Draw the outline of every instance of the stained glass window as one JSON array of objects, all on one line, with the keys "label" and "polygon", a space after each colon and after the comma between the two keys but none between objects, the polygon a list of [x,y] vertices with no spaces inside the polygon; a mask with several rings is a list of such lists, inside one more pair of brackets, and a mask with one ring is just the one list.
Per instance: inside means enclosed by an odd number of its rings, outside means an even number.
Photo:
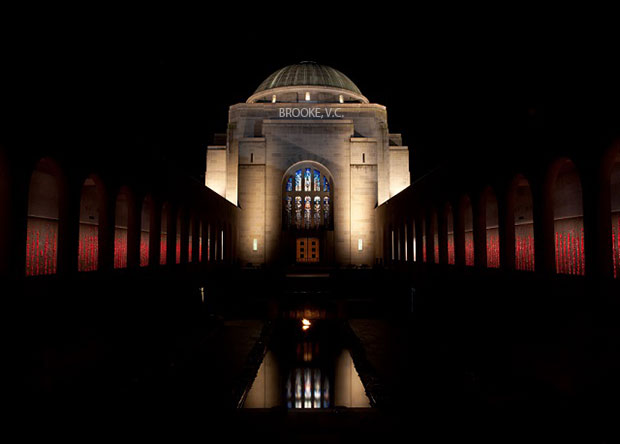
[{"label": "stained glass window", "polygon": [[292,197],[290,196],[286,196],[285,201],[286,222],[286,226],[290,226],[292,222]]},{"label": "stained glass window", "polygon": [[311,225],[311,200],[310,196],[306,196],[304,199],[304,225],[306,229],[309,229]]},{"label": "stained glass window", "polygon": [[302,219],[302,208],[301,197],[296,195],[295,200],[295,223],[298,229],[299,228],[301,227]]},{"label": "stained glass window", "polygon": [[[303,167],[294,171],[290,176],[286,177],[283,192],[283,206],[282,221],[284,229],[294,228],[299,229],[318,229],[331,227],[331,219],[330,202],[331,196],[330,181],[320,168]],[[309,192],[313,192],[314,196],[310,196]]]},{"label": "stained glass window", "polygon": [[306,168],[304,174],[304,191],[311,191],[311,170],[310,168]]},{"label": "stained glass window", "polygon": [[295,173],[295,191],[302,191],[302,170],[297,170]]},{"label": "stained glass window", "polygon": [[314,199],[314,206],[313,210],[314,210],[313,216],[314,227],[319,228],[321,224],[321,200],[319,196],[315,196]]},{"label": "stained glass window", "polygon": [[325,224],[325,225],[329,225],[330,215],[330,198],[326,195],[323,199],[323,213]]}]

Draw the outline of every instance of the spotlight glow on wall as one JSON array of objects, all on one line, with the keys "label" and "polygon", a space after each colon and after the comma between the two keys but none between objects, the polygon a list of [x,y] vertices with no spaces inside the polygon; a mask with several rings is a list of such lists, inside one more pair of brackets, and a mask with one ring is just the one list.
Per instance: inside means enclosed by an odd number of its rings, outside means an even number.
[{"label": "spotlight glow on wall", "polygon": [[253,241],[253,251],[257,251],[258,247],[258,242],[256,238],[254,238]]},{"label": "spotlight glow on wall", "polygon": [[360,239],[358,239],[358,251],[362,251],[363,249],[363,241],[360,237]]}]

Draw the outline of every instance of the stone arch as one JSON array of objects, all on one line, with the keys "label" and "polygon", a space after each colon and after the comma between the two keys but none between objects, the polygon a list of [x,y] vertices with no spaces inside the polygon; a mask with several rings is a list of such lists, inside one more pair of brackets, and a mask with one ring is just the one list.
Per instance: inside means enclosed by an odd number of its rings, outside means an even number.
[{"label": "stone arch", "polygon": [[535,271],[535,265],[534,205],[531,186],[529,181],[524,175],[519,173],[514,177],[510,186],[508,195],[509,219],[507,222],[510,233],[510,239],[514,238],[514,269],[524,271]]},{"label": "stone arch", "polygon": [[[620,140],[617,140],[607,151],[603,157],[601,164],[601,184],[599,200],[600,221],[598,241],[601,245],[601,261],[606,274],[609,274],[609,268],[611,268],[614,278],[620,278]],[[611,248],[605,246],[611,245]]]},{"label": "stone arch", "polygon": [[444,211],[446,224],[447,242],[447,263],[451,265],[455,265],[455,227],[454,214],[452,208],[451,202],[446,202],[444,206]]},{"label": "stone arch", "polygon": [[557,274],[568,274],[581,275],[585,274],[585,256],[583,228],[583,195],[580,175],[575,164],[571,159],[565,157],[556,160],[549,169],[547,182],[549,186],[551,201],[551,209],[553,216],[553,221],[555,269]]},{"label": "stone arch", "polygon": [[141,211],[140,233],[139,264],[142,267],[148,266],[150,258],[150,241],[154,209],[154,202],[151,195],[147,194],[142,200]]},{"label": "stone arch", "polygon": [[114,228],[114,268],[127,268],[128,260],[128,251],[129,247],[128,243],[130,219],[134,203],[134,197],[132,191],[126,186],[122,186],[118,191],[115,204],[115,211],[114,215],[115,219]]},{"label": "stone arch", "polygon": [[195,243],[198,239],[200,225],[197,221],[196,215],[194,210],[191,207],[188,211],[187,218],[188,229],[187,230],[187,262],[190,263],[194,262],[194,255],[199,255],[199,249],[195,247]]},{"label": "stone arch", "polygon": [[183,256],[182,251],[184,250],[183,243],[183,234],[185,218],[185,208],[183,205],[179,205],[176,210],[175,226],[174,249],[174,264],[180,264]]},{"label": "stone arch", "polygon": [[101,254],[101,226],[104,219],[105,211],[105,190],[104,185],[100,177],[95,174],[91,174],[83,181],[80,198],[79,226],[78,259],[78,271],[93,271],[98,270],[101,264],[100,258]]},{"label": "stone arch", "polygon": [[461,198],[459,208],[460,217],[462,221],[463,263],[466,266],[474,266],[474,244],[473,207],[469,195],[465,194]]},{"label": "stone arch", "polygon": [[63,176],[59,166],[52,158],[46,157],[38,161],[31,173],[28,192],[25,274],[29,276],[47,274],[56,274],[58,265],[58,239],[60,215],[60,203],[63,187]]},{"label": "stone arch", "polygon": [[160,265],[166,265],[168,261],[168,235],[170,214],[171,212],[170,208],[170,204],[168,201],[164,201],[161,206],[160,215],[160,248],[159,255]]},{"label": "stone arch", "polygon": [[[284,230],[292,228],[303,228],[307,229],[320,227],[327,230],[333,230],[334,216],[334,204],[335,186],[332,173],[324,164],[314,161],[308,160],[298,162],[290,166],[283,175],[281,187],[282,193],[282,226]],[[306,181],[306,174],[310,174],[309,183]],[[318,188],[315,180],[318,172]],[[318,196],[320,200],[317,206],[316,200]],[[299,182],[296,181],[299,176]]]},{"label": "stone arch", "polygon": [[427,257],[428,261],[435,264],[439,263],[439,249],[438,226],[438,218],[436,209],[433,207],[431,207],[428,214],[427,247]]},{"label": "stone arch", "polygon": [[481,195],[482,214],[484,215],[484,222],[486,257],[486,264],[487,268],[499,268],[500,264],[499,226],[499,219],[498,202],[497,197],[492,187],[488,186],[483,191]]}]

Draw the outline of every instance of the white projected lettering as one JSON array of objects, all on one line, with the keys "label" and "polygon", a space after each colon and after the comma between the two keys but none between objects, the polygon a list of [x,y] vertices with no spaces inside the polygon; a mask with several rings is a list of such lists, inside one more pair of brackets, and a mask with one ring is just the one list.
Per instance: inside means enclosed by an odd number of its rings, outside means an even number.
[{"label": "white projected lettering", "polygon": [[279,108],[279,112],[278,114],[279,118],[298,118],[321,119],[327,118],[336,119],[345,117],[342,113],[341,108],[331,108],[309,107],[305,107],[303,108]]}]

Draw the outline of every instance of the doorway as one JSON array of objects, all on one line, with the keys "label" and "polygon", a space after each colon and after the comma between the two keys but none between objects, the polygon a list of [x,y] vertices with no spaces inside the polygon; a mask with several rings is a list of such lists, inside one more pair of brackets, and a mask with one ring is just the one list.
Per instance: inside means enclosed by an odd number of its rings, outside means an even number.
[{"label": "doorway", "polygon": [[319,262],[319,238],[297,238],[296,243],[296,261],[299,263],[314,263]]}]

